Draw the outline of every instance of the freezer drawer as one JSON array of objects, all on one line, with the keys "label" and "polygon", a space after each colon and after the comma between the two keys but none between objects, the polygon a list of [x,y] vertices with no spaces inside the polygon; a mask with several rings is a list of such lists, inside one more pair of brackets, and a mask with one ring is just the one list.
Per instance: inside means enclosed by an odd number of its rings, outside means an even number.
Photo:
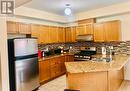
[{"label": "freezer drawer", "polygon": [[39,76],[38,72],[39,74],[38,69],[38,58],[36,57],[37,58],[32,58],[21,60],[16,60],[15,63],[15,70],[16,84],[16,91],[31,91],[40,86],[39,83]]}]

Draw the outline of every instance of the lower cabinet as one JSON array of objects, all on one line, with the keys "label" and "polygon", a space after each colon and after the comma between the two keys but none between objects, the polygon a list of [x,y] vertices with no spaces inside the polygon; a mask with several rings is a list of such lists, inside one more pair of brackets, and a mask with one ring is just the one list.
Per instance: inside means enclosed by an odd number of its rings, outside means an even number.
[{"label": "lower cabinet", "polygon": [[74,61],[74,56],[72,55],[67,55],[65,58],[66,62],[70,62]]},{"label": "lower cabinet", "polygon": [[40,80],[39,78],[40,82],[40,83],[44,83],[49,81],[50,80],[55,78],[63,74],[65,74],[66,70],[65,66],[65,62],[69,62],[74,61],[73,55],[67,55],[65,56],[61,56],[57,57],[44,60],[39,61],[39,74]]},{"label": "lower cabinet", "polygon": [[39,79],[40,77],[39,81],[40,79],[40,83],[46,81],[51,78],[50,69],[50,59],[42,61],[39,61]]}]

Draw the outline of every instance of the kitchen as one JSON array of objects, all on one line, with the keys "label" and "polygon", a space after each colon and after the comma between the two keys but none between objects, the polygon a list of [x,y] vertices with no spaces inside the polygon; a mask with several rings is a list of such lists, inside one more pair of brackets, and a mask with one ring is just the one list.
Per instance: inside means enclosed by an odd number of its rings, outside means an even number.
[{"label": "kitchen", "polygon": [[[1,56],[1,60],[8,60],[7,44],[7,36],[10,40],[11,38],[28,37],[26,38],[34,37],[38,37],[38,48],[39,48],[38,52],[39,60],[38,59],[39,67],[39,82],[41,86],[41,91],[47,89],[43,87],[52,81],[56,81],[58,78],[65,79],[70,79],[66,77],[71,70],[69,65],[71,65],[75,62],[79,64],[83,62],[75,61],[77,53],[85,51],[83,54],[87,52],[91,52],[91,48],[95,50],[96,48],[96,54],[102,54],[103,49],[107,51],[103,55],[104,60],[102,57],[96,59],[102,62],[102,60],[109,61],[108,64],[112,62],[114,58],[111,60],[107,57],[104,56],[105,54],[110,55],[113,57],[120,54],[125,60],[125,55],[129,55],[129,39],[130,41],[129,32],[129,27],[130,21],[129,12],[130,4],[129,0],[117,2],[109,4],[105,6],[98,7],[103,4],[97,5],[98,8],[87,10],[87,8],[84,9],[84,12],[79,13],[74,16],[66,16],[64,17],[60,15],[49,13],[47,13],[51,11],[45,12],[47,7],[43,7],[43,11],[34,5],[37,1],[33,0],[21,6],[16,8],[14,17],[9,16],[5,18],[1,17],[1,30],[5,30],[6,32],[1,31],[1,52],[2,52]],[[9,81],[8,72],[8,61],[1,61],[2,75],[2,79],[7,79],[1,82],[7,85],[3,85],[2,89],[6,89],[1,91],[9,91],[4,86],[9,86],[8,81]],[[125,66],[124,74],[124,79],[129,81],[129,75],[128,68],[129,66]],[[70,89],[81,90],[72,86],[65,80],[63,81],[69,85],[64,87],[61,91],[64,91],[64,89]],[[95,59],[93,57],[86,55],[79,55],[80,60],[82,57],[87,58],[90,60],[89,57],[92,58],[92,63]],[[130,64],[124,60],[119,68],[124,66],[126,64]],[[56,91],[60,91],[57,86],[55,86]],[[68,6],[65,2],[64,7]],[[78,70],[78,68],[75,68],[76,64],[72,69],[74,68]],[[93,8],[95,3],[92,3]],[[83,40],[88,38],[90,40]],[[51,86],[47,88],[50,90]],[[7,71],[3,72],[3,70],[4,69]],[[111,91],[117,91],[115,90],[108,90]],[[41,5],[39,0],[39,6]],[[85,91],[84,89],[80,91]],[[64,9],[62,13],[64,13]],[[87,63],[88,61],[84,61]],[[105,2],[102,3],[106,4]],[[59,85],[61,84],[54,84]],[[109,52],[112,51],[112,53]],[[66,76],[65,75],[66,72]]]}]

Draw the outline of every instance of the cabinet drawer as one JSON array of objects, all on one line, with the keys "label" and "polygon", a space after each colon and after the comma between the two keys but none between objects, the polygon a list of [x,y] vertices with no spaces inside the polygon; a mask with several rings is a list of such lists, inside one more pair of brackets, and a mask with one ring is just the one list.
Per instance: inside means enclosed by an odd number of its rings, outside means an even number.
[{"label": "cabinet drawer", "polygon": [[51,67],[51,77],[55,77],[59,75],[60,73],[60,66],[56,65],[58,66]]},{"label": "cabinet drawer", "polygon": [[55,58],[51,60],[50,65],[53,66],[58,64],[58,60],[59,59]]}]

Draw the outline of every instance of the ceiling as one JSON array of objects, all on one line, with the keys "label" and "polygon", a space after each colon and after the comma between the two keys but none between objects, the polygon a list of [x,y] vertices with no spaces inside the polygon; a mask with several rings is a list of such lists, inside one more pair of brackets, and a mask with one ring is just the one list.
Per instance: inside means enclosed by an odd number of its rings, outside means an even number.
[{"label": "ceiling", "polygon": [[71,8],[74,14],[77,13],[86,11],[94,9],[103,7],[108,6],[114,4],[120,3],[128,1],[130,1],[130,0],[33,0],[23,6],[27,7],[40,10],[46,11],[52,13],[54,13],[60,15],[64,15],[65,4],[70,4],[71,6]]}]

